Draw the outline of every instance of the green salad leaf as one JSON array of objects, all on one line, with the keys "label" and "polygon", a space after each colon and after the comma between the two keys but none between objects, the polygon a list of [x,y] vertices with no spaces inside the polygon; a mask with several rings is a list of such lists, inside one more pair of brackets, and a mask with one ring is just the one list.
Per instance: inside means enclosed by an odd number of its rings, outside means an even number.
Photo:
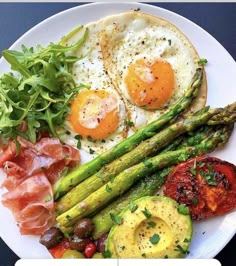
[{"label": "green salad leaf", "polygon": [[[58,44],[51,43],[46,47],[38,46],[35,48],[28,48],[22,45],[22,51],[4,50],[2,54],[6,61],[11,65],[11,69],[17,74],[9,73],[3,74],[0,78],[0,134],[5,138],[11,138],[16,140],[19,135],[29,140],[34,143],[36,140],[36,135],[42,131],[48,131],[51,135],[59,137],[57,129],[63,124],[65,118],[70,112],[69,103],[82,87],[88,87],[83,84],[76,84],[73,78],[72,71],[73,64],[83,56],[79,58],[72,55],[72,51],[81,47],[85,41],[88,35],[88,30],[83,28],[83,26],[79,26],[62,39]],[[78,32],[83,30],[81,38],[75,43],[71,45],[64,45],[65,41],[74,34]],[[22,132],[20,128],[25,121],[27,124],[27,131]]]}]

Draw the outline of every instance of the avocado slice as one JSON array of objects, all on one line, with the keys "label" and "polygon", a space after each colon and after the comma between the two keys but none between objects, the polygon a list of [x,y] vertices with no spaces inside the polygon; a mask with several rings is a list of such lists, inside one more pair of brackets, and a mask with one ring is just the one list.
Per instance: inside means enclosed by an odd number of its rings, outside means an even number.
[{"label": "avocado slice", "polygon": [[132,209],[128,207],[122,211],[119,217],[119,224],[114,225],[111,229],[106,242],[106,253],[109,253],[112,258],[180,258],[185,256],[188,252],[192,236],[192,221],[188,211],[182,211],[183,208],[175,201],[169,197],[161,196],[147,196],[134,201],[132,205],[137,207]]}]

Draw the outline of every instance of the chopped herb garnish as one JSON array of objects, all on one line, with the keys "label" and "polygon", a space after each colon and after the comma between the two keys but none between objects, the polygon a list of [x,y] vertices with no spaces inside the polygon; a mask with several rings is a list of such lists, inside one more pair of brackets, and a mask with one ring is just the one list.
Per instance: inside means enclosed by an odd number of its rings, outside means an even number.
[{"label": "chopped herb garnish", "polygon": [[104,143],[107,141],[104,139],[102,139],[101,142]]},{"label": "chopped herb garnish", "polygon": [[106,190],[108,193],[112,192],[112,188],[107,184],[106,186]]},{"label": "chopped herb garnish", "polygon": [[41,167],[41,170],[44,171],[46,170],[46,167]]},{"label": "chopped herb garnish", "polygon": [[208,63],[207,59],[203,58],[201,58],[200,60],[199,58],[198,65],[203,66],[204,66]]},{"label": "chopped herb garnish", "polygon": [[148,211],[146,207],[144,208],[146,209],[142,210],[142,212],[145,216],[147,219],[151,218],[152,216],[150,212]]},{"label": "chopped herb garnish", "polygon": [[168,43],[170,47],[171,45],[171,39],[168,39]]},{"label": "chopped herb garnish", "polygon": [[184,241],[184,243],[190,243],[190,239],[185,238]]},{"label": "chopped herb garnish", "polygon": [[121,246],[121,250],[124,250],[125,248],[125,246]]},{"label": "chopped herb garnish", "polygon": [[190,212],[188,207],[184,204],[180,204],[178,207],[178,209],[177,209],[179,213],[185,215],[189,215]]},{"label": "chopped herb garnish", "polygon": [[125,123],[126,126],[129,127],[133,127],[134,125],[134,123],[132,121],[128,120],[126,120]]},{"label": "chopped herb garnish", "polygon": [[196,170],[193,166],[191,167],[190,168],[190,173],[194,176],[196,176]]},{"label": "chopped herb garnish", "polygon": [[80,149],[81,148],[81,144],[82,136],[81,135],[77,135],[74,137],[77,141],[77,148]]},{"label": "chopped herb garnish", "polygon": [[181,253],[187,255],[185,254],[189,254],[189,251],[188,250],[183,248],[182,246],[178,245],[176,246],[177,248]]},{"label": "chopped herb garnish", "polygon": [[70,215],[66,215],[66,219],[69,220],[71,220],[72,219]]},{"label": "chopped herb garnish", "polygon": [[150,227],[155,228],[156,226],[156,222],[152,221],[150,221],[147,223]]},{"label": "chopped herb garnish", "polygon": [[87,138],[88,141],[91,142],[95,142],[95,139],[94,141],[92,137],[88,135]]},{"label": "chopped herb garnish", "polygon": [[90,154],[94,154],[95,150],[94,150],[91,148],[89,148],[89,152]]},{"label": "chopped herb garnish", "polygon": [[115,214],[110,213],[110,217],[114,224],[116,224],[121,225],[123,221],[122,217],[114,215]]},{"label": "chopped herb garnish", "polygon": [[144,253],[142,253],[141,256],[145,258],[146,258],[146,254]]},{"label": "chopped herb garnish", "polygon": [[134,212],[138,209],[138,205],[132,201],[130,201],[129,204],[129,208],[132,214]]},{"label": "chopped herb garnish", "polygon": [[159,235],[155,233],[152,237],[149,238],[150,242],[154,245],[158,243],[159,243],[160,239],[160,236]]},{"label": "chopped herb garnish", "polygon": [[137,8],[133,10],[137,12],[140,11],[141,9],[142,8]]},{"label": "chopped herb garnish", "polygon": [[214,177],[215,176],[215,172],[212,166],[210,164],[208,167],[208,172],[204,172],[203,170],[200,170],[200,174],[205,180],[208,185],[216,186],[217,184],[217,183]]},{"label": "chopped herb garnish", "polygon": [[197,205],[198,203],[198,199],[197,198],[193,198],[192,201],[193,205]]},{"label": "chopped herb garnish", "polygon": [[52,196],[51,195],[47,195],[45,198],[45,202],[48,202],[52,200]]},{"label": "chopped herb garnish", "polygon": [[165,254],[164,259],[168,259],[169,258],[167,254],[166,256]]},{"label": "chopped herb garnish", "polygon": [[106,258],[111,258],[112,256],[111,252],[109,250],[105,250],[107,251],[103,252],[103,257]]},{"label": "chopped herb garnish", "polygon": [[115,178],[115,175],[112,175],[112,177],[111,175],[109,179],[111,183],[113,183]]},{"label": "chopped herb garnish", "polygon": [[154,165],[153,164],[149,159],[145,159],[147,160],[143,160],[145,161],[143,162],[145,166],[145,167],[150,168]]}]

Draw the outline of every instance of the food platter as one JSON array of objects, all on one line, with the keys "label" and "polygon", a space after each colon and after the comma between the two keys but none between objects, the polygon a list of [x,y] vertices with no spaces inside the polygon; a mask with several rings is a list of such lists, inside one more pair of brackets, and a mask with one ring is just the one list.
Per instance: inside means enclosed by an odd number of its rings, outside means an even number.
[{"label": "food platter", "polygon": [[[206,69],[208,84],[208,93],[207,104],[213,107],[224,106],[236,100],[236,96],[230,94],[233,89],[233,79],[236,75],[236,65],[234,61],[224,48],[212,37],[206,32],[193,23],[178,15],[163,9],[157,8],[152,6],[132,3],[125,3],[121,4],[93,4],[71,9],[54,16],[39,24],[20,38],[11,48],[19,50],[22,43],[28,46],[34,46],[38,44],[45,45],[51,42],[56,42],[64,35],[79,24],[84,24],[96,20],[105,16],[126,11],[140,7],[143,12],[153,14],[168,20],[177,26],[185,33],[196,48],[201,57],[206,57],[209,63]],[[194,234],[192,243],[189,258],[212,258],[223,248],[235,233],[236,227],[236,213],[234,212],[224,216],[208,220],[205,222],[194,223]],[[38,243],[38,238],[35,237],[21,236],[16,225],[15,225],[10,212],[5,208],[1,206],[1,217],[5,218],[0,220],[1,228],[9,228],[5,231],[1,229],[1,237],[16,254],[23,258],[46,258],[50,256],[46,249]],[[236,144],[236,135],[234,134],[226,147],[214,154],[221,158],[236,164],[234,157],[234,148]],[[1,72],[5,72],[9,70],[7,64],[3,60],[0,62]],[[226,68],[228,73],[222,76]],[[226,94],[226,87],[228,92]]]}]

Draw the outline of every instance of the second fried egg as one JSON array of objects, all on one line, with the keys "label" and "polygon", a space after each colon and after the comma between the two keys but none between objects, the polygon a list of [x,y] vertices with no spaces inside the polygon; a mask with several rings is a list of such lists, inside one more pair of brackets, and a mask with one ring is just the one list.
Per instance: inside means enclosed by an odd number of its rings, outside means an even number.
[{"label": "second fried egg", "polygon": [[103,30],[100,37],[100,43],[102,50],[104,63],[108,73],[113,83],[119,92],[123,95],[129,110],[130,118],[137,128],[144,126],[156,119],[175,102],[182,97],[187,89],[196,70],[199,67],[197,63],[199,59],[197,52],[189,41],[182,32],[169,22],[153,16],[139,12],[133,11],[117,15],[111,16],[103,20]]}]

